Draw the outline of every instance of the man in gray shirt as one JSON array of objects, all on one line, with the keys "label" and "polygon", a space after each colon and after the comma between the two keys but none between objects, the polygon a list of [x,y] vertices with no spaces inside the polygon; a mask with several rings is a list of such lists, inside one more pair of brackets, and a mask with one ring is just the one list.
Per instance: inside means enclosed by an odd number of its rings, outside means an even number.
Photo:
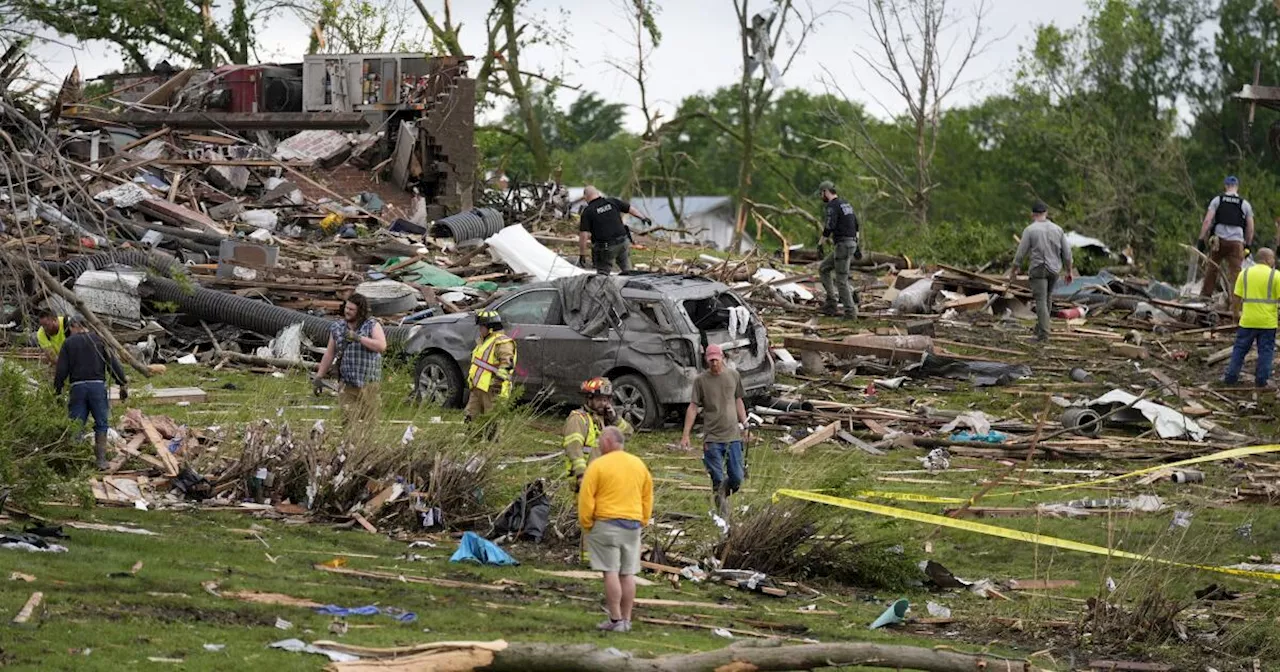
[{"label": "man in gray shirt", "polygon": [[[1228,296],[1240,271],[1246,248],[1253,244],[1254,234],[1254,214],[1250,203],[1238,194],[1239,182],[1235,176],[1228,176],[1224,182],[1224,192],[1213,199],[1209,204],[1197,243],[1197,249],[1203,253],[1209,249],[1209,262],[1206,266],[1200,294],[1206,298],[1211,297],[1217,288],[1219,269],[1225,270]],[[1216,245],[1209,242],[1212,238],[1216,238]]]},{"label": "man in gray shirt", "polygon": [[1059,274],[1065,269],[1065,279],[1068,284],[1073,280],[1073,262],[1071,248],[1062,229],[1047,218],[1047,205],[1039,200],[1032,207],[1033,222],[1024,229],[1009,275],[1010,284],[1026,259],[1028,263],[1031,287],[1036,305],[1037,315],[1036,340],[1042,342],[1047,341],[1050,330],[1050,318],[1051,296]]}]

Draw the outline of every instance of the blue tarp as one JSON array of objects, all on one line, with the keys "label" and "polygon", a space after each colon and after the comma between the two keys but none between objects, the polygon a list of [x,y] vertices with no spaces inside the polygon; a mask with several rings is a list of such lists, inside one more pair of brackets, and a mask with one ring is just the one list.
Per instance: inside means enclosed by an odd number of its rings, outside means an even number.
[{"label": "blue tarp", "polygon": [[460,542],[460,546],[450,559],[450,562],[473,562],[479,564],[504,566],[520,564],[516,560],[491,541],[487,540],[473,532],[465,532]]}]

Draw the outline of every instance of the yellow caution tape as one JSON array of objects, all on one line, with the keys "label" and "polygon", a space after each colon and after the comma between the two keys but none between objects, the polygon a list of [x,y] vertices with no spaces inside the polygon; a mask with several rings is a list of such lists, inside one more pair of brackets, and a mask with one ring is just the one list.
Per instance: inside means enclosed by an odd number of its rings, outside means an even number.
[{"label": "yellow caution tape", "polygon": [[1280,573],[1267,572],[1208,565],[1191,564],[1097,546],[1090,544],[960,519],[951,518],[921,512],[798,490],[783,489],[775,492],[774,501],[783,496],[906,520],[941,526],[1019,541],[1083,552],[1138,561],[1147,561],[1174,566],[1275,581],[1280,581]]},{"label": "yellow caution tape", "polygon": [[863,490],[856,493],[856,497],[867,498],[875,498],[922,503],[941,504],[962,504],[970,501],[964,498],[944,497],[905,492]]},{"label": "yellow caution tape", "polygon": [[[1011,497],[1051,491],[1078,489],[1121,481],[1168,469],[1265,453],[1280,452],[1280,445],[1272,444],[1231,449],[1175,462],[1145,468],[1123,474],[1085,482],[1064,484],[1026,490],[986,494],[983,499]],[[963,504],[972,500],[968,498],[940,497],[911,493],[867,490],[858,492],[856,496],[860,497],[942,504]]]}]

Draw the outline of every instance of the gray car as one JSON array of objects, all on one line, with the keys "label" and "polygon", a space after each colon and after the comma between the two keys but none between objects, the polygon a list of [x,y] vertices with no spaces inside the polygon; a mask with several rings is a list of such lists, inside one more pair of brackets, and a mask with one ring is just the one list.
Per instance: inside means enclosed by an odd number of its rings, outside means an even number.
[{"label": "gray car", "polygon": [[[613,381],[616,409],[636,427],[657,427],[669,412],[689,403],[693,379],[703,368],[706,345],[721,344],[729,364],[741,374],[745,392],[751,399],[770,395],[774,382],[774,369],[765,327],[753,310],[724,284],[701,278],[666,274],[611,276],[626,307],[625,317],[609,310],[590,338],[570,326],[566,281],[531,283],[498,295],[487,306],[501,314],[506,333],[517,341],[516,381],[526,399],[577,403],[581,381],[601,375]],[[419,324],[406,343],[406,353],[416,358],[415,395],[421,401],[456,408],[466,402],[465,376],[478,333],[472,312],[433,317]]]}]

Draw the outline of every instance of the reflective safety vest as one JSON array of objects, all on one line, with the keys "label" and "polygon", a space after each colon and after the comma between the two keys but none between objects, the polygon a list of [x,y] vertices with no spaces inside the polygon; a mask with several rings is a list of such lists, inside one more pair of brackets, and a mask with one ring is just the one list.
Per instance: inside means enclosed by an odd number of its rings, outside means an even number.
[{"label": "reflective safety vest", "polygon": [[[499,345],[514,342],[511,338],[501,332],[493,332],[473,350],[470,368],[468,374],[469,388],[489,392],[495,375],[501,382],[498,394],[504,398],[510,395],[510,371],[499,370],[500,361],[497,355],[497,349]],[[514,370],[516,355],[513,348],[512,359],[509,366]]]},{"label": "reflective safety vest", "polygon": [[[1276,269],[1256,264],[1241,271],[1238,282],[1240,286],[1240,297],[1243,304],[1239,326],[1247,328],[1264,329],[1274,329],[1277,325],[1277,305],[1280,301],[1275,291]],[[1255,282],[1250,286],[1250,275],[1255,276]],[[1264,277],[1265,281],[1261,283],[1256,281]],[[1265,272],[1258,271],[1265,268]]]},{"label": "reflective safety vest", "polygon": [[56,358],[67,338],[67,333],[64,316],[57,317],[58,327],[58,331],[50,338],[42,327],[37,330],[37,342],[39,347],[49,352]]},{"label": "reflective safety vest", "polygon": [[[586,425],[586,435],[579,432],[566,433],[561,446],[566,450],[565,475],[570,476],[577,472],[585,471],[588,458],[593,459],[599,457],[598,451],[599,437],[605,425],[599,422],[597,416],[583,408],[572,410],[569,419],[579,418],[581,424]],[[632,433],[632,428],[625,419],[618,417],[616,426],[626,437]]]}]

